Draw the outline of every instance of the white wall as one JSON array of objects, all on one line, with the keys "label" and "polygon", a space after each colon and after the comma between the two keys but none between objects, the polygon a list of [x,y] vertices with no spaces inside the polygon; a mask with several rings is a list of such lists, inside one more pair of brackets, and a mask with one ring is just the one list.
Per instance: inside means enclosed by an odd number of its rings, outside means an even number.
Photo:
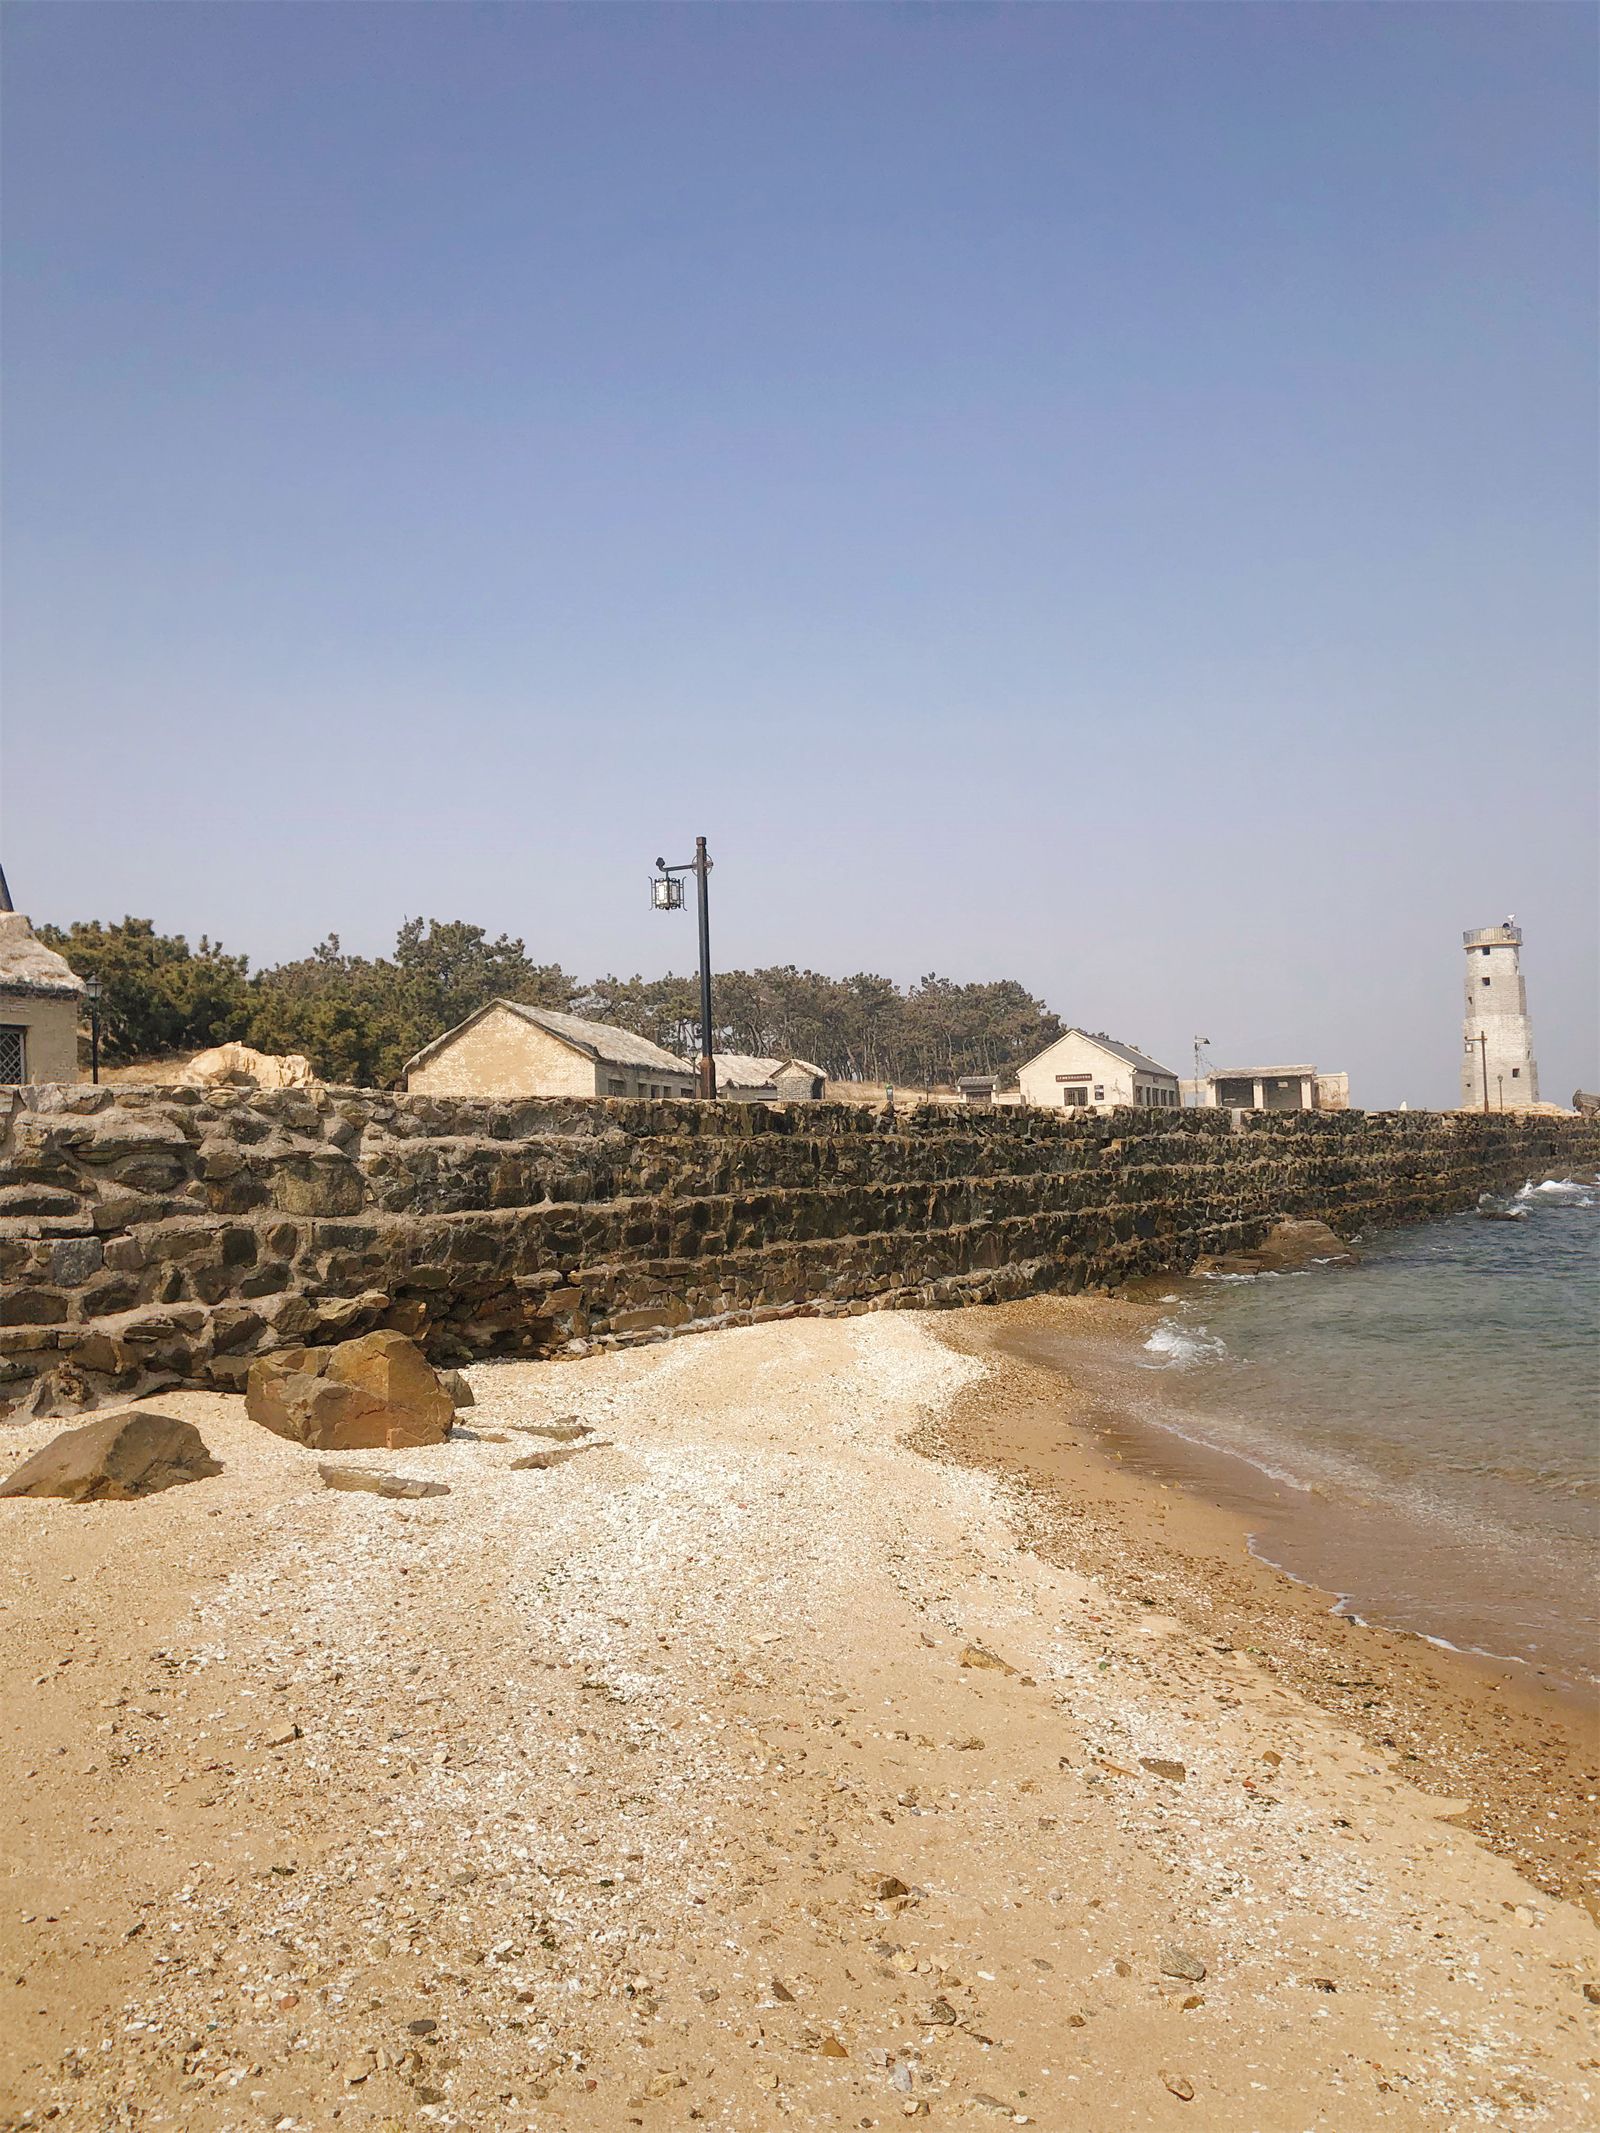
[{"label": "white wall", "polygon": [[[1178,1108],[1178,1084],[1175,1076],[1154,1076],[1134,1067],[1087,1036],[1070,1031],[1017,1072],[1023,1102],[1041,1108],[1060,1109],[1069,1103],[1062,1092],[1069,1087],[1087,1087],[1088,1102],[1081,1107],[1098,1112],[1120,1105],[1143,1105],[1155,1090],[1169,1091],[1164,1107]],[[1070,1082],[1061,1077],[1087,1075],[1089,1080]]]}]

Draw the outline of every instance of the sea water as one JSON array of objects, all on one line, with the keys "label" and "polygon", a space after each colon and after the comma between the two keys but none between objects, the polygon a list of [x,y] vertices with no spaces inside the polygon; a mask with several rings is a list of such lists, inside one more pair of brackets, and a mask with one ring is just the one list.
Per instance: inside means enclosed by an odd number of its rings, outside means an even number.
[{"label": "sea water", "polygon": [[1174,1283],[1165,1315],[1143,1346],[1131,1392],[1146,1461],[1192,1484],[1232,1472],[1230,1492],[1251,1510],[1256,1552],[1339,1597],[1344,1610],[1468,1649],[1526,1662],[1567,1683],[1593,1683],[1600,1667],[1600,1187],[1571,1179],[1531,1182],[1508,1206],[1526,1220],[1455,1219],[1357,1239],[1362,1263],[1281,1276]]}]

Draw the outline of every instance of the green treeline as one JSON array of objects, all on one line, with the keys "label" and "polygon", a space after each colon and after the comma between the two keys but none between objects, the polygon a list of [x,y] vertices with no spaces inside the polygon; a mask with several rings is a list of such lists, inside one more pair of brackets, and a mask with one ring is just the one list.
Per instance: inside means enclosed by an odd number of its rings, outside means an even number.
[{"label": "green treeline", "polygon": [[[325,1080],[373,1085],[391,1084],[412,1054],[496,996],[566,1010],[633,1030],[688,1058],[698,1049],[698,989],[693,976],[602,978],[585,984],[555,964],[532,961],[522,942],[461,921],[409,920],[400,928],[392,956],[372,959],[347,954],[332,934],[305,957],[255,972],[218,942],[159,935],[147,919],[37,929],[80,975],[101,980],[102,1052],[111,1061],[132,1061],[240,1039],[266,1052],[302,1052]],[[838,1078],[893,1081],[909,1088],[1014,1066],[1060,1033],[1061,1021],[1015,980],[960,985],[932,974],[910,989],[866,973],[840,979],[789,967],[716,973],[717,1049],[807,1058]]]}]

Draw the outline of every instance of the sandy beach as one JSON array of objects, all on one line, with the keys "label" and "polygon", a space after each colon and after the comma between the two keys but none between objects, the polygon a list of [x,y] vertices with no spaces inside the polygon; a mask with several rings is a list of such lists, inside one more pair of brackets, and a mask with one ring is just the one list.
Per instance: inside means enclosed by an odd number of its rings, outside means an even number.
[{"label": "sandy beach", "polygon": [[[1507,1772],[1526,1723],[1505,1689],[1463,1667],[1401,1697],[1415,1642],[1333,1623],[1315,1596],[1244,1560],[1238,1525],[1116,1465],[1071,1416],[1069,1388],[1004,1349],[1019,1321],[1004,1312],[793,1320],[568,1363],[482,1365],[457,1437],[431,1450],[348,1458],[447,1482],[449,1495],[407,1504],[326,1489],[313,1456],[249,1423],[239,1399],[192,1392],[150,1403],[196,1423],[225,1472],[136,1504],[3,1503],[3,2126],[247,2129],[887,2126],[907,2120],[1068,2128],[1584,2128],[1600,2117],[1596,1928],[1575,1902],[1575,1805],[1469,1771],[1459,1745],[1501,1698],[1486,1762]],[[547,1472],[512,1472],[534,1426],[575,1416],[600,1442]],[[55,1434],[42,1422],[7,1433],[7,1466]],[[1550,1715],[1541,1753],[1554,1771],[1566,1720]],[[1508,1826],[1554,1811],[1559,1840]]]}]

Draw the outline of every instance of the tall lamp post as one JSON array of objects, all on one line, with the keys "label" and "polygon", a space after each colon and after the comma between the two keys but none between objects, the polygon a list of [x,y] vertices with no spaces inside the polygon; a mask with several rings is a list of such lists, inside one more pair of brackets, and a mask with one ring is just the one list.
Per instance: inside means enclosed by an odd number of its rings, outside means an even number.
[{"label": "tall lamp post", "polygon": [[91,1041],[91,1081],[97,1085],[100,1078],[100,1036],[101,1032],[100,1011],[103,992],[102,984],[98,977],[90,976],[84,982],[84,992],[89,1014]]},{"label": "tall lamp post", "polygon": [[717,1095],[713,1040],[712,1001],[708,905],[708,876],[713,864],[708,856],[705,836],[697,837],[694,861],[670,866],[659,856],[656,861],[656,874],[652,881],[652,906],[661,910],[682,909],[684,901],[683,876],[693,873],[697,884],[701,1041],[700,1094],[709,1101]]}]

